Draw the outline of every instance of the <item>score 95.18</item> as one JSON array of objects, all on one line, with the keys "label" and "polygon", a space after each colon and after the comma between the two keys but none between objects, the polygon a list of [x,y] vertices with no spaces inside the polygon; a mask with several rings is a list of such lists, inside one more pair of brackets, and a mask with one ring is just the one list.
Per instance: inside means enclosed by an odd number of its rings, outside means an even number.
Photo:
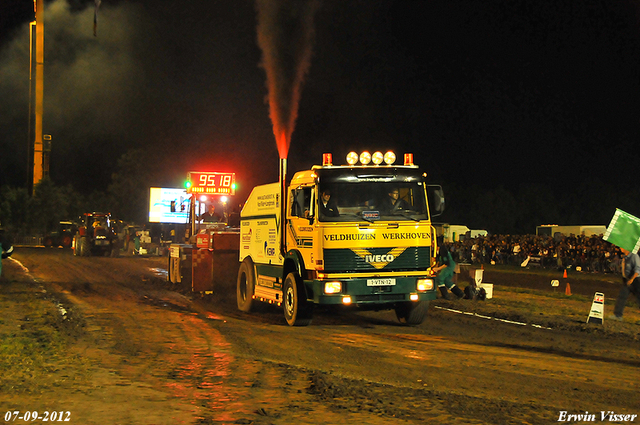
[{"label": "score 95.18", "polygon": [[227,195],[233,195],[235,191],[235,173],[205,172],[190,172],[188,176],[188,182],[187,193],[201,193]]}]

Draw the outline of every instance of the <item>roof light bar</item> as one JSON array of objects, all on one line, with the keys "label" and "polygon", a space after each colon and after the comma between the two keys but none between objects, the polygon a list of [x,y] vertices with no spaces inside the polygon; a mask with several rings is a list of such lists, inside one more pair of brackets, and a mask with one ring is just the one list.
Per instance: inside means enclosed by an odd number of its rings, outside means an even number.
[{"label": "roof light bar", "polygon": [[[349,165],[356,165],[358,162],[362,165],[367,165],[372,164],[376,165],[385,164],[389,166],[393,165],[397,158],[395,153],[391,151],[387,151],[384,155],[381,151],[377,151],[371,154],[367,151],[364,151],[359,154],[354,151],[350,151],[346,156],[346,160]],[[332,166],[332,157],[330,153],[325,153],[323,156],[323,166]],[[413,154],[405,154],[405,165],[409,165],[413,166]]]}]

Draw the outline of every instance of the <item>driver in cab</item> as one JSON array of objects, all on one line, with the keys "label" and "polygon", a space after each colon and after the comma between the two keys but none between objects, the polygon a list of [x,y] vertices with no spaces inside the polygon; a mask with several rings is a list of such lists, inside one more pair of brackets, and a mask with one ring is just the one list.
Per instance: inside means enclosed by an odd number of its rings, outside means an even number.
[{"label": "driver in cab", "polygon": [[384,199],[380,208],[381,213],[388,215],[400,210],[405,210],[410,209],[408,202],[403,199],[399,198],[399,188],[393,188],[388,192],[388,197]]},{"label": "driver in cab", "polygon": [[200,219],[202,222],[209,223],[221,222],[221,218],[215,211],[215,207],[214,203],[209,205],[209,210],[200,216]]},{"label": "driver in cab", "polygon": [[337,205],[335,201],[331,196],[331,191],[329,190],[322,191],[319,206],[320,218],[329,217],[338,217],[340,214]]}]

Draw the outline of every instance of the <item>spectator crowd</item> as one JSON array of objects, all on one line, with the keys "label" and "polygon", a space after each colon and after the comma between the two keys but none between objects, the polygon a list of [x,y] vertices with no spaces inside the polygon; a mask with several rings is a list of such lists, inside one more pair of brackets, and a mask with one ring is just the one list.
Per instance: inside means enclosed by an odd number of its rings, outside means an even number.
[{"label": "spectator crowd", "polygon": [[621,261],[624,256],[618,247],[602,239],[602,235],[596,236],[573,235],[565,236],[558,234],[554,236],[522,235],[490,235],[482,237],[472,238],[449,244],[454,261],[458,263],[512,265],[538,265],[545,268],[570,269],[585,272],[610,273],[620,273]]}]

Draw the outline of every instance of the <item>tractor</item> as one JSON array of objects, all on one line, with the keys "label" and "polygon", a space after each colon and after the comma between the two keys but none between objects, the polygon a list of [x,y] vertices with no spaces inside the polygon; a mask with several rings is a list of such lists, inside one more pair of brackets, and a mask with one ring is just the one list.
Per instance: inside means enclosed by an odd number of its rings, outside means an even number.
[{"label": "tractor", "polygon": [[115,222],[109,213],[104,213],[94,212],[92,213],[85,213],[82,218],[82,222],[78,228],[73,240],[73,245],[74,255],[79,256],[84,256],[99,255],[115,257],[119,256],[120,248],[119,240],[115,226]]},{"label": "tractor", "polygon": [[46,247],[56,247],[71,248],[74,236],[78,230],[77,224],[71,221],[60,221],[56,229],[48,234],[43,239],[43,245]]}]

